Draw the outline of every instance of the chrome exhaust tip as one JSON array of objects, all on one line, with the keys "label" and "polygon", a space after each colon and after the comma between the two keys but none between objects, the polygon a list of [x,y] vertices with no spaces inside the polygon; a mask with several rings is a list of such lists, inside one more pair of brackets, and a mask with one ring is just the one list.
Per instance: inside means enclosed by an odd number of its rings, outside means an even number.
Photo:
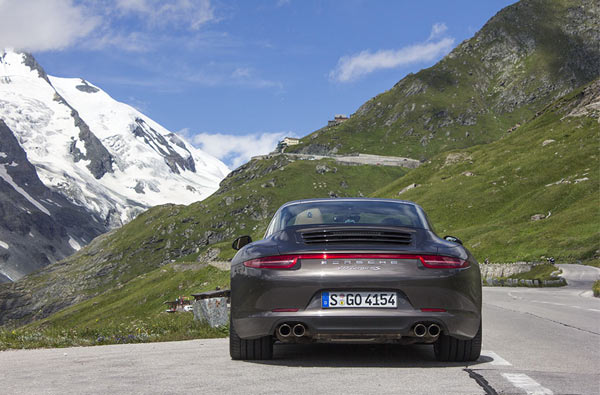
[{"label": "chrome exhaust tip", "polygon": [[413,331],[416,337],[423,337],[426,335],[427,331],[427,329],[425,325],[421,323],[419,323],[414,326]]},{"label": "chrome exhaust tip", "polygon": [[428,328],[427,333],[428,331],[428,335],[432,337],[436,337],[440,335],[441,330],[439,326],[436,324],[431,324]]},{"label": "chrome exhaust tip", "polygon": [[293,328],[293,334],[297,337],[301,337],[305,335],[306,331],[306,329],[304,325],[299,323],[300,324],[296,324]]},{"label": "chrome exhaust tip", "polygon": [[291,329],[290,325],[283,323],[285,324],[280,325],[278,329],[278,334],[282,337],[288,337],[290,336],[292,332],[292,327]]}]

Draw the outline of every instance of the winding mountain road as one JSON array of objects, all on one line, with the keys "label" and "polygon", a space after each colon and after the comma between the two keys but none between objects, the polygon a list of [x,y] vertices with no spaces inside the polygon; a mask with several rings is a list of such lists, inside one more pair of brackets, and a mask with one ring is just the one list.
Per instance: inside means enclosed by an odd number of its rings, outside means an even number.
[{"label": "winding mountain road", "polygon": [[286,153],[276,153],[274,154],[263,155],[254,157],[251,159],[261,159],[270,158],[274,156],[284,156],[291,159],[310,160],[315,160],[330,159],[343,164],[360,164],[369,165],[388,166],[412,168],[418,168],[422,163],[418,160],[406,157],[386,156],[367,154],[362,153],[355,155],[324,155],[308,154]]},{"label": "winding mountain road", "polygon": [[0,352],[0,392],[4,394],[154,393],[251,394],[258,393],[313,394],[570,394],[600,394],[600,299],[590,297],[591,282],[599,277],[600,269],[575,265],[561,266],[570,286],[553,289],[521,288],[484,288],[484,351],[478,362],[468,364],[436,362],[430,346],[394,346],[344,345],[276,346],[275,360],[264,362],[230,361],[228,354],[228,343],[226,339],[199,340],[179,342]]}]

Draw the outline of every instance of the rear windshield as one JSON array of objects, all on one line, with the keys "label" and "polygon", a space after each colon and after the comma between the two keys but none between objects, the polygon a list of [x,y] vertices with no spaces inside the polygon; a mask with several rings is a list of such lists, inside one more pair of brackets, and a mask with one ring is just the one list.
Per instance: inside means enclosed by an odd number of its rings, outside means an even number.
[{"label": "rear windshield", "polygon": [[424,224],[425,220],[414,205],[397,202],[373,201],[318,201],[293,204],[282,208],[277,212],[268,229],[266,236],[292,226],[303,225],[320,225],[324,224],[339,225],[365,225],[398,226],[420,228],[427,228]]}]

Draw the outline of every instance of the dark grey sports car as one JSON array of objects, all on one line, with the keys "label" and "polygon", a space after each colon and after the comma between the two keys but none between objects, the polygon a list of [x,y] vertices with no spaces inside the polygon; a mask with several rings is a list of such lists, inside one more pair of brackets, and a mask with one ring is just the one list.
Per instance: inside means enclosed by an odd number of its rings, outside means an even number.
[{"label": "dark grey sports car", "polygon": [[295,201],[284,204],[274,215],[263,240],[253,242],[248,236],[238,237],[232,246],[239,250],[231,264],[231,303],[230,354],[233,359],[272,359],[274,342],[291,343],[328,342],[433,343],[436,358],[443,361],[475,361],[480,355],[482,335],[481,316],[481,284],[478,263],[458,239],[450,236],[442,239],[435,234],[422,208],[409,201],[358,198],[354,199],[316,199]]}]

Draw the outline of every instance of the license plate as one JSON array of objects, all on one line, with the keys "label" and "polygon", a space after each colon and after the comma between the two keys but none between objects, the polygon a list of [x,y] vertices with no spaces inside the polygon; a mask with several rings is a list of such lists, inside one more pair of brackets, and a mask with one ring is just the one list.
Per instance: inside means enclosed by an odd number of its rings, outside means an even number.
[{"label": "license plate", "polygon": [[397,294],[394,292],[322,292],[322,308],[355,308],[359,307],[382,308],[397,308]]}]

